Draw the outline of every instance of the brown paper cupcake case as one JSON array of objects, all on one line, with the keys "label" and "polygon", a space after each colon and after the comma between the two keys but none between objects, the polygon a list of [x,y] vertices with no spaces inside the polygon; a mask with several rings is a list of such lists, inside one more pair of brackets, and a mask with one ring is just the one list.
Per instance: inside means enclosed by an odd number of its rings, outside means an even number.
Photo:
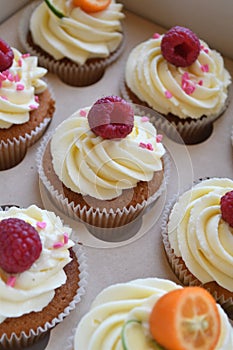
[{"label": "brown paper cupcake case", "polygon": [[23,331],[19,337],[13,332],[10,339],[4,334],[0,339],[0,344],[6,349],[24,348],[33,344],[44,337],[49,331],[64,320],[64,318],[68,316],[72,310],[74,310],[76,306],[81,300],[81,298],[85,293],[87,282],[88,275],[87,270],[87,260],[85,252],[82,246],[77,244],[72,248],[75,253],[77,257],[79,265],[79,280],[77,292],[74,298],[62,313],[61,313],[55,318],[50,322],[46,322],[44,326],[38,327],[36,331],[32,330],[30,332],[27,336]]},{"label": "brown paper cupcake case", "polygon": [[42,183],[47,190],[52,202],[65,214],[73,219],[83,221],[83,222],[95,227],[100,227],[100,230],[104,236],[104,228],[108,229],[106,234],[110,234],[109,228],[118,228],[127,224],[131,224],[133,220],[146,212],[155,202],[165,189],[168,180],[170,168],[170,159],[167,153],[164,159],[164,177],[163,182],[157,192],[146,201],[145,199],[141,204],[137,204],[136,206],[132,206],[128,209],[124,207],[122,210],[118,209],[115,211],[111,208],[108,212],[105,208],[103,210],[91,208],[87,210],[86,206],[81,208],[79,204],[75,206],[73,202],[69,203],[67,198],[65,198],[63,194],[54,189],[53,185],[47,178],[43,170],[42,161],[44,151],[53,133],[48,133],[43,139],[39,148],[38,148],[36,160],[40,179]]},{"label": "brown paper cupcake case", "polygon": [[97,59],[94,59],[82,65],[79,65],[71,61],[63,60],[60,61],[53,58],[52,56],[45,54],[39,49],[37,47],[30,44],[27,39],[29,28],[29,23],[33,10],[39,5],[40,1],[29,5],[25,10],[22,17],[19,28],[19,38],[22,45],[25,50],[31,54],[38,57],[39,64],[44,67],[45,67],[51,72],[55,74],[65,83],[72,86],[87,86],[95,83],[100,80],[104,73],[106,68],[116,60],[122,53],[124,49],[124,39],[123,41],[117,50],[112,53],[109,57]]},{"label": "brown paper cupcake case", "polygon": [[167,229],[167,225],[170,213],[173,207],[177,200],[177,197],[171,200],[165,206],[163,215],[161,223],[161,231],[164,248],[169,263],[173,271],[181,283],[185,286],[201,286],[208,290],[213,296],[218,303],[224,308],[228,315],[232,315],[233,301],[232,297],[227,298],[216,290],[214,291],[205,286],[206,285],[200,282],[186,267],[184,261],[183,263],[182,258],[176,256],[173,250],[170,245]]},{"label": "brown paper cupcake case", "polygon": [[[149,107],[144,107],[137,104],[137,113],[141,114],[145,113],[145,109],[148,110],[147,115],[150,116],[150,120],[153,124],[155,121],[160,128],[167,136],[173,140],[178,143],[190,144],[194,144],[199,143],[204,141],[211,135],[213,128],[213,122],[219,118],[223,114],[227,107],[228,101],[219,114],[214,116],[208,117],[203,116],[202,118],[195,120],[189,118],[186,120],[181,120],[177,123],[171,122],[164,116],[158,112]],[[132,104],[135,103],[130,96],[128,92],[126,87],[124,78],[122,78],[120,85],[120,91],[123,98]]]},{"label": "brown paper cupcake case", "polygon": [[48,126],[52,118],[45,118],[36,128],[29,133],[27,133],[23,136],[16,138],[15,137],[7,142],[3,141],[0,141],[0,155],[1,153],[0,162],[0,170],[4,170],[12,167],[20,163],[26,154],[28,147],[32,146],[44,133]]}]

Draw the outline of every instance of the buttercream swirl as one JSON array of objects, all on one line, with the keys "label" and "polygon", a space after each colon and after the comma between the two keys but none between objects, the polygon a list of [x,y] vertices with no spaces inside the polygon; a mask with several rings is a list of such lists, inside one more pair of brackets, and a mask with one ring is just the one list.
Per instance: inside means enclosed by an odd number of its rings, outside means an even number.
[{"label": "buttercream swirl", "polygon": [[[68,249],[74,245],[73,240],[64,241],[64,234],[69,237],[71,233],[71,229],[63,225],[59,217],[52,212],[41,209],[34,205],[32,205],[25,209],[20,209],[16,207],[12,207],[6,211],[0,211],[0,220],[7,218],[19,218],[31,224],[39,233],[42,245],[42,251],[39,257],[27,271],[16,275],[16,281],[14,287],[7,285],[8,274],[0,269],[0,322],[3,322],[6,317],[18,317],[24,314],[34,311],[41,311],[53,298],[55,293],[55,289],[59,287],[66,282],[66,275],[63,269],[71,260]],[[54,244],[59,242],[63,243],[60,248],[54,248]],[[42,222],[42,225],[37,224]]]},{"label": "buttercream swirl", "polygon": [[200,54],[195,62],[191,65],[184,68],[175,66],[166,61],[161,52],[161,42],[163,35],[158,37],[150,39],[136,46],[131,52],[126,63],[125,76],[126,82],[129,88],[142,100],[155,110],[166,115],[170,113],[180,118],[185,118],[190,117],[194,119],[198,119],[204,115],[210,117],[219,115],[224,110],[228,93],[227,89],[232,80],[229,73],[224,67],[224,62],[222,56],[217,51],[210,49],[206,43],[200,40],[201,46]]},{"label": "buttercream swirl", "polygon": [[[75,333],[74,344],[74,350],[123,350],[121,336],[122,328],[127,321],[134,320],[141,322],[142,332],[130,337],[131,340],[129,350],[137,349],[138,343],[143,344],[143,349],[157,349],[156,345],[152,342],[152,337],[149,330],[149,317],[153,307],[159,298],[167,292],[182,287],[168,280],[155,278],[145,278],[123,283],[116,284],[106,288],[98,295],[92,304],[90,311],[82,318]],[[225,313],[218,304],[221,321],[221,334],[215,350],[228,350],[232,348],[233,344],[233,331]]]},{"label": "buttercream swirl", "polygon": [[60,0],[53,0],[54,5],[64,13],[64,18],[57,18],[44,2],[39,5],[34,11],[31,17],[30,24],[30,28],[34,42],[53,57],[57,60],[67,57],[74,62],[82,65],[90,58],[102,58],[107,57],[118,48],[123,39],[121,21],[124,17],[122,10],[122,4],[119,4],[112,0],[110,4],[105,10],[98,12],[89,14],[85,12],[79,7],[73,7],[70,1]]},{"label": "buttercream swirl", "polygon": [[[140,181],[151,181],[155,171],[162,171],[162,157],[165,153],[165,149],[161,142],[156,141],[157,132],[154,126],[149,122],[138,116],[134,117],[134,127],[132,132],[123,139],[113,140],[104,139],[100,136],[96,136],[90,129],[86,115],[91,107],[89,107],[78,111],[69,118],[62,122],[56,129],[51,141],[51,151],[54,170],[61,181],[74,192],[84,195],[89,195],[98,199],[112,199],[118,197],[124,189],[132,188]],[[146,148],[146,144],[150,144],[150,149]],[[143,144],[145,147],[139,147]]]},{"label": "buttercream swirl", "polygon": [[37,57],[25,54],[21,54],[17,49],[13,48],[14,58],[12,66],[6,71],[0,73],[0,128],[8,128],[15,124],[22,124],[28,121],[30,117],[30,111],[38,108],[39,104],[36,95],[44,91],[47,87],[46,82],[41,79],[47,72],[46,68],[38,67],[38,61]]},{"label": "buttercream swirl", "polygon": [[225,193],[233,190],[233,181],[226,178],[215,178],[204,180],[182,195],[174,206],[171,212],[168,223],[168,233],[171,246],[174,250],[175,255],[182,258],[190,272],[199,280],[204,283],[215,281],[221,286],[232,292],[233,292],[233,273],[232,269],[233,259],[233,230],[228,223],[223,220],[221,216],[220,200]]}]

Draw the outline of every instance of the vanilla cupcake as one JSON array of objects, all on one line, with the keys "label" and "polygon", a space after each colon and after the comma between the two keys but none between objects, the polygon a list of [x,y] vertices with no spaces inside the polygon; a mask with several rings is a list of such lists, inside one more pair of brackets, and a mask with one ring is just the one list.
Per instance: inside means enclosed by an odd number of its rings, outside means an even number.
[{"label": "vanilla cupcake", "polygon": [[90,7],[87,7],[79,1],[75,0],[71,1],[59,0],[52,1],[45,1],[30,5],[23,16],[20,28],[20,39],[22,44],[27,51],[39,57],[39,63],[50,71],[54,73],[64,82],[69,85],[76,86],[85,86],[90,85],[100,80],[106,69],[110,64],[118,58],[122,51],[123,47],[123,32],[121,23],[124,16],[122,12],[122,4],[118,3],[114,0],[102,2],[90,2]]},{"label": "vanilla cupcake", "polygon": [[62,122],[57,128],[51,138],[45,139],[38,151],[38,166],[40,179],[49,192],[51,197],[63,212],[92,226],[102,228],[114,228],[127,225],[143,214],[144,210],[157,199],[164,189],[166,164],[164,157],[165,149],[161,141],[161,135],[157,135],[157,130],[149,121],[147,117],[134,116],[133,108],[118,96],[109,96],[96,101],[93,106],[77,110],[73,115]]},{"label": "vanilla cupcake", "polygon": [[[167,349],[165,344],[160,345],[157,338],[154,334],[155,329],[153,325],[154,321],[158,322],[156,328],[161,326],[165,316],[171,317],[166,327],[169,340],[171,343],[171,338],[179,332],[179,336],[186,335],[181,340],[189,342],[189,347],[182,347],[182,349],[194,348],[191,344],[196,334],[196,340],[202,341],[199,345],[199,349],[230,350],[233,346],[233,333],[231,325],[226,315],[221,307],[217,305],[209,293],[201,288],[183,288],[171,281],[157,278],[145,278],[123,283],[118,283],[110,286],[101,291],[93,301],[90,309],[82,318],[77,326],[73,331],[73,335],[68,339],[65,350],[78,350],[87,349],[91,350],[136,349]],[[155,309],[159,307],[163,298],[163,307],[165,298],[167,303],[168,296],[175,293],[178,297],[182,295],[182,306],[184,310],[189,301],[189,311],[185,318],[183,319],[177,315],[177,329],[173,333],[169,331],[174,324],[172,320],[178,311],[176,301],[173,297],[173,308],[163,308],[163,312],[156,319]],[[193,312],[195,312],[195,298],[197,294],[199,298],[199,304],[198,317],[193,317]],[[215,315],[211,314],[209,318],[206,314],[212,309]],[[199,331],[195,333],[195,325]],[[169,349],[179,349],[174,346]],[[178,323],[183,321],[182,327]]]},{"label": "vanilla cupcake", "polygon": [[214,121],[223,113],[227,106],[228,89],[231,82],[231,76],[224,66],[224,61],[221,54],[210,48],[207,43],[198,39],[196,35],[187,28],[177,26],[172,28],[165,34],[160,35],[156,33],[153,37],[137,45],[131,52],[127,60],[124,75],[124,81],[121,87],[122,96],[127,100],[137,104],[151,107],[154,111],[158,112],[162,115],[161,120],[161,124],[169,137],[178,141],[177,132],[186,144],[191,144],[198,143],[209,137],[212,131]]},{"label": "vanilla cupcake", "polygon": [[80,247],[74,246],[74,242],[70,239],[71,229],[63,224],[58,216],[53,213],[39,208],[32,204],[30,207],[21,209],[14,206],[0,212],[0,296],[1,309],[0,314],[0,343],[5,348],[25,347],[34,343],[65,318],[75,307],[85,290],[86,280],[86,259],[84,253]]},{"label": "vanilla cupcake", "polygon": [[54,100],[48,87],[46,82],[42,79],[48,71],[44,68],[38,67],[37,62],[37,58],[28,54],[23,54],[16,49],[11,47],[1,39],[2,49],[0,57],[0,170],[4,170],[12,167],[16,165],[22,160],[26,153],[28,147],[34,144],[44,133],[50,122],[54,112]]},{"label": "vanilla cupcake", "polygon": [[184,193],[176,200],[174,205],[170,205],[165,209],[165,213],[163,221],[163,240],[168,259],[173,270],[181,282],[185,285],[200,285],[209,290],[218,302],[223,305],[227,312],[232,318],[233,276],[232,268],[233,254],[233,244],[232,239],[233,227],[232,216],[233,180],[226,178],[211,178],[200,182]]}]

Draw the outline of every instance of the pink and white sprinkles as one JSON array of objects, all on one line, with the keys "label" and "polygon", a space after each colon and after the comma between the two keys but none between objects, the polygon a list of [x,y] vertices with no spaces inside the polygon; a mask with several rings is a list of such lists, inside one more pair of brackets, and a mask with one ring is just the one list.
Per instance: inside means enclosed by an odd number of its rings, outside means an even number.
[{"label": "pink and white sprinkles", "polygon": [[61,241],[54,243],[53,247],[54,249],[58,249],[64,247],[64,245],[66,245],[68,243],[69,239],[69,237],[67,233],[65,232],[63,235],[63,241]]},{"label": "pink and white sprinkles", "polygon": [[[17,72],[14,76],[8,69],[2,72],[0,72],[0,88],[2,87],[3,83],[8,81],[12,83],[16,83],[16,91],[20,92],[24,90],[25,88],[24,84],[19,82],[21,79],[18,73]],[[23,61],[24,58],[30,57],[30,54],[28,53],[24,54],[23,53],[19,59],[18,59],[17,63],[19,67],[22,67]],[[35,102],[38,103],[34,105],[34,104],[29,105],[29,109],[32,110],[34,110],[38,108],[38,105],[37,105],[39,102],[38,96],[35,96]],[[0,94],[0,98],[6,101],[8,101],[8,100],[7,96],[1,95]]]}]

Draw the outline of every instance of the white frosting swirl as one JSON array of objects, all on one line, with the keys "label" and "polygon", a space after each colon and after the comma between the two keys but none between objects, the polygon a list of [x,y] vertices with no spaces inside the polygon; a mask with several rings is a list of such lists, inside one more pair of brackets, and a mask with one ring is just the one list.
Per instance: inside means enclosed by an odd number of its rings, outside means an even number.
[{"label": "white frosting swirl", "polygon": [[[132,347],[128,350],[133,350],[137,348],[137,343],[140,339],[139,336],[149,339],[153,337],[150,335],[148,319],[154,305],[161,296],[167,292],[182,287],[170,281],[156,278],[137,279],[127,283],[115,284],[105,289],[97,296],[92,305],[90,310],[81,320],[76,331],[74,341],[74,350],[123,350],[121,338],[121,333],[123,325],[129,320],[137,320],[142,322],[143,333],[131,338]],[[228,350],[233,348],[233,331],[225,313],[219,305],[218,307],[221,319],[221,333],[220,338],[215,350]],[[146,347],[146,349],[157,349],[151,343],[151,347]]]},{"label": "white frosting swirl", "polygon": [[102,58],[107,57],[118,48],[123,39],[122,32],[121,21],[124,17],[122,10],[122,5],[115,3],[115,0],[112,0],[110,4],[105,10],[98,12],[89,14],[85,12],[79,7],[73,7],[70,1],[58,0],[53,0],[54,5],[64,13],[65,17],[57,18],[44,2],[35,9],[30,20],[30,28],[34,42],[53,57],[57,60],[67,57],[74,62],[79,64],[83,64],[90,58]]},{"label": "white frosting swirl", "polygon": [[205,42],[201,41],[201,51],[196,61],[191,65],[184,68],[175,66],[166,61],[161,52],[161,42],[163,35],[156,38],[150,39],[136,46],[131,52],[126,63],[125,76],[126,82],[129,88],[143,101],[155,110],[165,115],[171,113],[180,118],[185,118],[190,117],[196,120],[204,115],[209,116],[218,116],[225,107],[227,96],[227,89],[232,80],[229,73],[224,67],[224,62],[222,56],[214,50],[211,50]]},{"label": "white frosting swirl", "polygon": [[[3,322],[6,317],[18,317],[24,314],[34,311],[41,311],[53,298],[55,293],[55,289],[59,287],[66,282],[66,275],[63,269],[71,260],[68,249],[74,245],[73,241],[69,239],[67,243],[64,242],[64,232],[69,237],[71,233],[71,229],[63,225],[60,219],[52,212],[41,209],[34,205],[24,209],[13,207],[6,211],[0,211],[0,220],[7,218],[19,218],[31,224],[39,233],[42,245],[42,251],[39,258],[33,264],[30,269],[22,273],[16,275],[16,281],[14,287],[7,285],[7,279],[10,275],[0,269],[0,322]],[[64,243],[59,249],[52,246],[59,242]],[[38,227],[38,222],[47,224],[44,228]]]},{"label": "white frosting swirl", "polygon": [[15,124],[22,124],[28,121],[30,117],[30,111],[38,108],[39,104],[35,97],[35,95],[40,93],[47,88],[47,83],[40,79],[48,72],[45,68],[37,67],[38,61],[37,57],[22,54],[14,48],[12,48],[14,55],[13,65],[8,70],[0,73],[0,128],[8,128]]},{"label": "white frosting swirl", "polygon": [[[132,188],[140,181],[151,181],[155,171],[160,171],[163,167],[161,159],[165,152],[165,150],[161,142],[156,142],[156,136],[157,132],[154,126],[148,121],[143,121],[143,118],[135,115],[133,131],[123,139],[115,140],[108,140],[94,134],[90,129],[87,118],[82,114],[88,114],[90,107],[79,110],[59,125],[52,138],[51,145],[51,151],[54,170],[61,181],[74,192],[100,199],[112,199],[118,197],[124,189]],[[151,144],[152,150],[140,147],[141,142],[145,144]]]},{"label": "white frosting swirl", "polygon": [[221,286],[232,292],[233,292],[233,230],[228,223],[223,220],[221,216],[220,201],[222,196],[226,193],[233,190],[233,181],[226,178],[212,178],[214,179],[204,180],[182,195],[174,206],[171,212],[168,223],[168,233],[171,246],[174,250],[175,255],[182,258],[190,272],[203,283],[215,281]]}]

